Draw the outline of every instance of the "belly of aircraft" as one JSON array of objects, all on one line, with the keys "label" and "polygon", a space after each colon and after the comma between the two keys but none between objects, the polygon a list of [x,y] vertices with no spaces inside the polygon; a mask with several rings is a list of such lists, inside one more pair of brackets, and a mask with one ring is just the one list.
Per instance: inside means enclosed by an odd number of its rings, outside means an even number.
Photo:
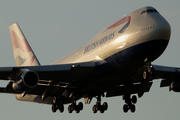
[{"label": "belly of aircraft", "polygon": [[106,61],[114,67],[139,67],[143,65],[144,63],[148,61],[151,62],[158,58],[163,52],[165,49],[168,43],[168,40],[160,39],[155,39],[157,40],[153,40],[138,44],[125,49],[118,52],[112,55],[105,59]]}]

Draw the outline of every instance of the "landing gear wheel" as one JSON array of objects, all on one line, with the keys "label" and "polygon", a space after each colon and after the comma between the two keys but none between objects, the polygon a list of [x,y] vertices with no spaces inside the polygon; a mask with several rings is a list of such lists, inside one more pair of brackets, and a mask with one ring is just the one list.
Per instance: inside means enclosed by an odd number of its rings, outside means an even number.
[{"label": "landing gear wheel", "polygon": [[145,71],[143,73],[143,79],[146,80],[148,75],[148,73],[149,72]]},{"label": "landing gear wheel", "polygon": [[99,110],[101,106],[99,102],[96,102],[96,106],[97,112]]},{"label": "landing gear wheel", "polygon": [[129,106],[125,104],[123,107],[123,110],[126,114],[128,112],[129,108]]},{"label": "landing gear wheel", "polygon": [[104,110],[107,110],[108,109],[108,105],[107,102],[104,102],[103,105]]},{"label": "landing gear wheel", "polygon": [[136,104],[137,102],[137,97],[134,95],[131,100],[133,104]]},{"label": "landing gear wheel", "polygon": [[62,112],[60,113],[64,112],[64,105],[60,105],[59,108],[59,112]]},{"label": "landing gear wheel", "polygon": [[74,111],[77,113],[79,113],[81,111],[78,109]]},{"label": "landing gear wheel", "polygon": [[69,105],[68,108],[68,112],[71,113],[72,113],[73,109],[72,111],[72,105]]},{"label": "landing gear wheel", "polygon": [[135,105],[130,105],[130,109],[132,113],[134,113],[136,109]]},{"label": "landing gear wheel", "polygon": [[52,111],[54,114],[57,110],[56,105],[54,103],[52,106]]},{"label": "landing gear wheel", "polygon": [[104,113],[104,109],[102,109],[101,108],[100,113]]},{"label": "landing gear wheel", "polygon": [[79,110],[83,110],[83,103],[81,102],[78,103]]},{"label": "landing gear wheel", "polygon": [[92,109],[93,113],[97,113],[96,105],[93,105]]}]

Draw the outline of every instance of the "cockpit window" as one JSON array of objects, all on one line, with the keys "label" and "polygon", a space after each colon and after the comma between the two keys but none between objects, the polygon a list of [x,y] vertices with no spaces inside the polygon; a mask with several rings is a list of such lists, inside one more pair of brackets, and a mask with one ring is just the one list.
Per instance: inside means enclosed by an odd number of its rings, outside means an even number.
[{"label": "cockpit window", "polygon": [[147,13],[157,13],[159,12],[155,9],[149,9],[142,11],[141,15],[142,14]]}]

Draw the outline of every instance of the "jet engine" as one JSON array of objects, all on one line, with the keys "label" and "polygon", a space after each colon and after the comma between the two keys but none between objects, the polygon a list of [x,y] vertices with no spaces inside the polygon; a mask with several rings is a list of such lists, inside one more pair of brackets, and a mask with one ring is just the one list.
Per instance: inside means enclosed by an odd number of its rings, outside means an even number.
[{"label": "jet engine", "polygon": [[173,90],[175,92],[180,92],[180,81],[176,82],[178,81],[174,82],[172,82],[170,86],[170,90]]},{"label": "jet engine", "polygon": [[35,87],[36,87],[39,81],[39,78],[36,72],[32,71],[26,71],[19,75],[12,85],[12,88],[16,91],[20,92],[27,91],[34,88]]}]

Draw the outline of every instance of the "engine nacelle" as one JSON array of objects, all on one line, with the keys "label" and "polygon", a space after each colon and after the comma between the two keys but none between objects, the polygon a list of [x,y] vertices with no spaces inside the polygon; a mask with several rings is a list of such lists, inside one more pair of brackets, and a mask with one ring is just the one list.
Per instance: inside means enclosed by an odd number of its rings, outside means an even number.
[{"label": "engine nacelle", "polygon": [[39,82],[39,78],[36,72],[32,71],[27,71],[25,72],[24,72],[18,76],[16,80],[14,82],[12,86],[13,89],[19,92],[27,91],[28,90],[32,89],[37,86],[38,82]]},{"label": "engine nacelle", "polygon": [[171,82],[170,89],[173,90],[175,92],[180,92],[180,82],[173,82],[172,84]]}]

